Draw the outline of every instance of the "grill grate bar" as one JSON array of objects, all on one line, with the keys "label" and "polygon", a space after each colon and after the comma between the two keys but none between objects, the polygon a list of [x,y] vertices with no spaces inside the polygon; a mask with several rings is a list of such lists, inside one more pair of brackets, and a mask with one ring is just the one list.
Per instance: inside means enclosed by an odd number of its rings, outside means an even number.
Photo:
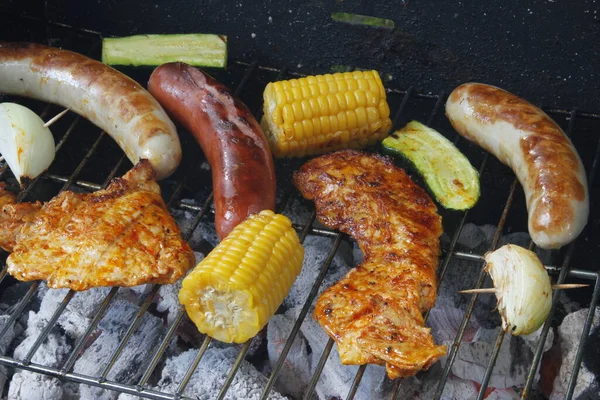
[{"label": "grill grate bar", "polygon": [[73,350],[61,370],[61,374],[64,375],[69,372],[75,363],[88,338],[101,320],[106,310],[112,301],[112,300],[118,291],[118,287],[113,287],[103,301],[99,309],[88,327],[82,336],[77,341]]},{"label": "grill grate bar", "polygon": [[0,332],[0,339],[2,339],[8,330],[21,315],[24,309],[31,298],[37,290],[40,283],[39,281],[35,281],[29,288],[27,292],[19,302],[16,307],[13,313],[8,320]]},{"label": "grill grate bar", "polygon": [[317,383],[322,373],[324,366],[328,359],[334,344],[334,339],[329,338],[327,343],[324,349],[317,365],[314,373],[304,396],[304,400],[310,400],[312,396],[315,389]]},{"label": "grill grate bar", "polygon": [[99,378],[99,382],[104,382],[115,363],[122,353],[129,340],[142,321],[144,315],[151,304],[153,299],[160,289],[160,285],[153,285],[152,289],[141,306],[133,322],[128,329],[124,337],[120,342],[118,346],[113,353],[107,365],[106,365]]},{"label": "grill grate bar", "polygon": [[137,391],[129,385],[108,381],[100,383],[94,378],[89,376],[72,372],[61,375],[56,369],[38,364],[34,363],[27,365],[23,365],[18,361],[12,358],[4,356],[0,356],[0,363],[7,366],[51,376],[60,379],[66,379],[73,382],[95,386],[105,389],[116,391],[120,393],[126,393],[138,396],[143,396],[147,398],[161,400],[173,400],[175,396],[152,390],[146,389],[141,392]]},{"label": "grill grate bar", "polygon": [[191,378],[202,358],[209,346],[212,340],[211,336],[206,336],[197,354],[191,364],[188,368],[185,375],[176,392],[176,398],[179,398],[187,386]]},{"label": "grill grate bar", "polygon": [[182,320],[184,315],[184,311],[183,307],[180,307],[174,321],[171,325],[165,337],[162,341],[157,351],[154,355],[149,365],[145,371],[137,386],[140,391],[145,386],[150,377],[160,360],[163,354],[166,350],[171,340]]},{"label": "grill grate bar", "polygon": [[485,373],[483,380],[482,380],[480,389],[476,400],[483,400],[488,394],[486,393],[489,382],[501,348],[506,332],[501,329],[497,337],[496,341],[492,355],[489,360]]},{"label": "grill grate bar", "polygon": [[69,290],[65,297],[57,308],[53,315],[28,352],[22,362],[25,365],[29,364],[31,360],[41,345],[46,339],[51,330],[55,325],[58,319],[66,307],[72,299],[75,293],[73,290]]},{"label": "grill grate bar", "polygon": [[356,374],[348,394],[346,398],[346,400],[353,400],[356,394],[361,381],[365,371],[367,367],[367,364],[363,364],[359,366],[359,367]]},{"label": "grill grate bar", "polygon": [[0,284],[1,284],[7,275],[8,266],[7,265],[3,265],[5,266],[0,270]]},{"label": "grill grate bar", "polygon": [[237,373],[237,372],[249,349],[253,339],[250,339],[245,342],[236,359],[218,395],[217,400],[222,400],[224,399],[231,384]]},{"label": "grill grate bar", "polygon": [[[306,316],[327,272],[344,235],[342,233],[338,233],[329,253],[327,258],[323,264],[320,271],[302,308],[287,339],[280,355],[260,399],[266,400],[276,381],[295,338]],[[316,214],[314,210],[306,226],[312,225]],[[301,239],[303,241],[305,237],[306,230],[304,230]]]},{"label": "grill grate bar", "polygon": [[600,296],[600,278],[598,278],[594,287],[592,299],[584,325],[573,366],[572,374],[569,380],[567,393],[566,394],[566,399],[572,399],[577,381],[577,377],[581,366],[584,352],[584,348],[587,342],[594,317],[597,303]]},{"label": "grill grate bar", "polygon": [[[470,301],[460,327],[449,354],[434,396],[435,399],[440,399],[451,368],[457,355],[465,330],[475,306],[478,294],[473,294]],[[490,251],[496,248],[501,236],[504,225],[508,216],[509,211],[512,203],[518,182],[515,178],[512,184],[499,222],[490,247]],[[474,288],[481,288],[486,277],[485,264],[482,268],[477,282]]]}]

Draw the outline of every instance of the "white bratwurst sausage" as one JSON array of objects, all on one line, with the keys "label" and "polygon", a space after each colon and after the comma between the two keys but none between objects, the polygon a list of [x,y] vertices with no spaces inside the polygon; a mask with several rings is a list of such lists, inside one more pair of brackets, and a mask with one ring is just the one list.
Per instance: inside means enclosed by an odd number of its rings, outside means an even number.
[{"label": "white bratwurst sausage", "polygon": [[154,168],[159,179],[165,178],[175,170],[181,161],[181,147],[175,126],[155,99],[138,83],[116,70],[102,63],[77,53],[33,43],[20,43],[0,42],[0,92],[33,98],[67,107],[86,118],[113,137],[134,165],[142,158],[148,159]]},{"label": "white bratwurst sausage", "polygon": [[446,114],[457,132],[490,152],[514,171],[525,191],[528,213],[528,230],[535,244],[542,248],[551,249],[559,248],[574,240],[582,231],[588,220],[589,206],[586,174],[579,155],[569,139],[558,125],[542,110],[528,102],[508,92],[493,86],[477,83],[467,83],[456,88],[450,95],[446,104]]}]

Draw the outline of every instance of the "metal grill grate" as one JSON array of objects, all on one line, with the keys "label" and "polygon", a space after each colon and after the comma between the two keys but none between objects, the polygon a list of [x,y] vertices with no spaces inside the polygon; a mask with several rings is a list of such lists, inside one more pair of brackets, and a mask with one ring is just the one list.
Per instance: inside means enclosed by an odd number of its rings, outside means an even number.
[{"label": "metal grill grate", "polygon": [[[187,398],[182,395],[191,377],[212,341],[206,336],[175,393],[164,393],[153,390],[148,383],[169,345],[176,337],[176,330],[184,320],[185,312],[180,308],[148,365],[142,367],[144,372],[136,384],[113,381],[106,378],[146,313],[159,289],[159,285],[153,285],[141,300],[140,308],[120,344],[106,363],[99,376],[89,376],[73,372],[73,367],[88,338],[96,328],[120,288],[113,288],[99,306],[99,310],[63,365],[56,369],[32,362],[32,358],[42,344],[76,292],[69,291],[23,360],[0,355],[0,364],[53,376],[58,378],[153,399],[170,399]],[[97,128],[81,127],[85,122],[78,116],[67,123],[57,146],[57,157],[76,157],[77,142],[83,130],[95,129],[96,140],[89,138],[86,154],[67,171],[51,172],[34,181],[27,189],[19,194],[20,201],[36,195],[36,187],[43,183],[54,183],[59,191],[68,189],[95,190],[105,187],[112,178],[126,169],[128,164],[124,156],[108,156],[109,152],[120,154],[103,132],[99,132]],[[440,115],[447,94],[418,94],[412,87],[405,91],[393,89],[388,90],[389,102],[394,114],[394,128],[411,119],[418,118],[454,138],[454,143],[468,149],[479,162],[479,171],[482,176],[498,176],[503,179],[509,176],[508,192],[504,191],[497,196],[504,196],[495,234],[490,249],[496,248],[509,218],[513,203],[521,197],[517,180],[486,153],[461,141]],[[346,235],[316,226],[314,210],[308,221],[293,221],[302,241],[310,234],[331,237],[333,243],[286,342],[278,361],[272,370],[262,398],[266,398],[276,383],[292,344],[314,301],[331,263],[342,241],[349,239]],[[283,69],[259,66],[258,62],[247,63],[235,61],[229,70],[215,76],[235,88],[235,92],[258,114],[261,89],[267,81],[300,75]],[[572,396],[583,355],[582,351],[588,337],[600,291],[599,273],[585,269],[570,268],[577,243],[572,243],[565,251],[554,254],[562,259],[560,266],[547,266],[548,272],[557,277],[556,283],[562,283],[568,278],[584,279],[594,285],[589,302],[590,311],[587,316],[568,388],[567,399]],[[170,207],[194,213],[194,219],[183,237],[189,239],[198,225],[212,218],[210,207],[212,199],[211,193],[192,204],[180,200],[189,192],[187,185],[197,171],[198,160],[181,166],[173,187],[166,188],[167,183],[160,182]],[[453,259],[465,259],[482,265],[476,287],[482,287],[486,278],[482,255],[457,251],[458,238],[465,223],[472,220],[468,211],[463,213],[455,213],[449,218],[452,228],[444,227],[451,238],[440,264],[439,275],[442,282],[449,265]],[[441,396],[478,297],[475,293],[470,298],[464,318],[449,354],[435,396],[436,400]],[[600,114],[579,112],[575,110],[546,110],[560,123],[568,121],[567,132],[577,144],[577,125],[580,121],[600,127]],[[556,294],[553,299],[553,307],[538,343],[522,397],[528,397],[543,351],[543,344],[550,328],[557,301]],[[6,334],[9,328],[22,314],[39,287],[39,282],[34,282],[17,304],[8,322],[0,332],[0,339]],[[584,161],[587,167],[590,186],[595,180],[600,152],[600,136],[593,137],[592,150],[585,152]],[[505,333],[500,332],[489,360],[478,398],[484,397]],[[334,343],[331,338],[324,349],[305,396],[311,398],[323,368],[327,362]],[[241,347],[238,356],[219,395],[219,400],[224,397],[250,347],[250,340]],[[277,207],[280,212],[298,194],[286,178],[278,177],[282,193]],[[352,399],[356,394],[367,366],[361,366],[358,370],[346,399]],[[85,172],[91,177],[90,169],[108,171],[108,175],[98,183],[81,177]],[[287,177],[298,164],[285,160],[281,170]],[[112,160],[107,169],[93,168],[104,155]],[[391,399],[399,399],[401,379],[395,383]],[[74,35],[91,36],[97,41],[99,37],[97,32],[76,31]],[[484,219],[477,215],[472,218],[493,222],[493,210],[488,210]],[[0,178],[12,181],[5,165],[0,171]],[[43,105],[43,116],[51,116],[55,107]],[[6,278],[7,269],[5,265],[0,272],[0,284]],[[210,182],[206,171],[205,182]],[[40,103],[32,103],[38,109]]]}]

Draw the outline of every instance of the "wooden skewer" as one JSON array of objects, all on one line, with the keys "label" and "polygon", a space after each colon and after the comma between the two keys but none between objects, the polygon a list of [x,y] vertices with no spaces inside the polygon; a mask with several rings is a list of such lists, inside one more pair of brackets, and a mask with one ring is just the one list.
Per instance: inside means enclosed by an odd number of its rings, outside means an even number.
[{"label": "wooden skewer", "polygon": [[63,116],[71,109],[69,108],[67,108],[46,122],[43,126],[44,127],[48,127],[54,123]]},{"label": "wooden skewer", "polygon": [[[552,290],[560,290],[580,288],[591,286],[588,284],[556,284],[552,286]],[[480,289],[469,289],[460,291],[457,293],[468,294],[477,293],[481,294],[486,293],[496,293],[497,289],[495,288],[482,288]]]}]

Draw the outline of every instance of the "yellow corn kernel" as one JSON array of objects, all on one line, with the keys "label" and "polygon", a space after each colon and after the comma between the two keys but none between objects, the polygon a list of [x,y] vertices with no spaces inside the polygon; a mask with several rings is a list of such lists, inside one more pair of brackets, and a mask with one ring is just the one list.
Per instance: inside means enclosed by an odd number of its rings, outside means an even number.
[{"label": "yellow corn kernel", "polygon": [[242,343],[256,335],[266,324],[286,296],[302,266],[304,251],[290,220],[285,216],[266,210],[250,217],[239,225],[203,260],[194,269],[183,281],[179,296],[180,302],[184,305],[189,316],[200,331],[220,341]]},{"label": "yellow corn kernel", "polygon": [[[391,126],[385,90],[378,73],[374,71],[356,71],[352,72],[321,75],[269,83],[264,90],[264,115],[261,124],[277,157],[288,156],[298,156],[306,154],[318,154],[342,148],[360,148],[374,143],[386,135]],[[288,142],[284,147],[283,142]]]}]

